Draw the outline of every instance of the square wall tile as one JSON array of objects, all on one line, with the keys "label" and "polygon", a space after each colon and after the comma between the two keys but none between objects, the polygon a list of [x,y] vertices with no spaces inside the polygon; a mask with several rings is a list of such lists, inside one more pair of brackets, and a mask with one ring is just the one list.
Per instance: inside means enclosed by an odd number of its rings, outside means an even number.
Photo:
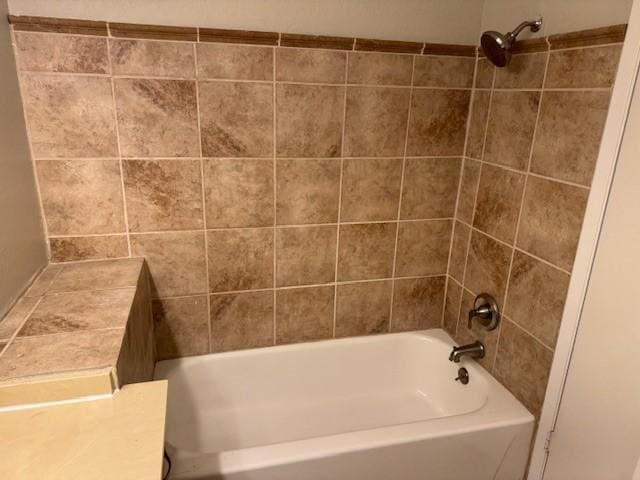
[{"label": "square wall tile", "polygon": [[195,74],[194,44],[185,42],[129,39],[112,39],[110,41],[110,56],[114,75],[148,76],[153,77],[174,77],[193,78]]},{"label": "square wall tile", "polygon": [[529,335],[508,320],[503,320],[500,337],[500,341],[493,373],[496,378],[500,382],[537,417],[540,413],[544,399],[550,369],[553,356],[553,352],[542,345]]},{"label": "square wall tile", "polygon": [[347,94],[344,147],[344,156],[383,156],[390,157],[403,155],[407,124],[410,93],[410,89],[365,87],[348,87]]},{"label": "square wall tile", "polygon": [[210,292],[216,292],[273,288],[274,254],[274,228],[262,228],[260,229],[242,229],[211,231],[207,231],[207,246]]},{"label": "square wall tile", "polygon": [[527,168],[535,126],[540,96],[540,92],[520,91],[495,91],[492,98],[489,116],[484,154],[484,160],[522,170]]},{"label": "square wall tile", "polygon": [[556,51],[551,51],[546,79],[545,88],[608,88],[613,86],[621,52],[622,44]]},{"label": "square wall tile", "polygon": [[273,47],[251,46],[222,43],[197,43],[197,66],[198,78],[203,79],[254,80],[269,81],[273,79]]},{"label": "square wall tile", "polygon": [[401,214],[401,219],[425,219],[454,217],[461,167],[461,159],[455,158],[408,158],[405,167]]},{"label": "square wall tile", "polygon": [[589,186],[591,181],[597,158],[602,134],[608,110],[610,96],[610,92],[571,92],[567,91],[557,92],[551,91],[543,94],[540,116],[534,144],[531,170],[536,173]]},{"label": "square wall tile", "polygon": [[342,133],[344,110],[344,87],[289,84],[278,84],[276,88],[277,122],[276,135],[277,155],[283,157],[340,157],[342,146]]},{"label": "square wall tile", "polygon": [[502,305],[504,301],[504,296],[507,283],[512,252],[512,248],[478,232],[473,230],[471,237],[466,269],[465,284],[464,286],[476,294],[485,292],[491,295]]},{"label": "square wall tile", "polygon": [[387,278],[391,278],[393,270],[393,261],[396,233],[396,223],[376,223],[374,224],[360,224],[340,225],[340,232],[338,262],[338,280],[342,281]]},{"label": "square wall tile", "polygon": [[288,286],[329,283],[335,280],[337,226],[317,226],[310,227],[277,228],[276,233],[277,248],[276,253],[277,264],[276,269],[278,286]]},{"label": "square wall tile", "polygon": [[203,229],[203,209],[201,174],[201,165],[199,160],[124,160],[123,165],[124,182],[129,226],[131,231],[143,232],[163,230]]},{"label": "square wall tile", "polygon": [[391,300],[392,280],[344,284],[337,286],[337,294],[335,336],[340,337],[386,333],[389,327]]},{"label": "square wall tile", "polygon": [[72,161],[36,161],[36,167],[38,180],[46,224],[50,235],[74,235],[125,232],[122,191],[119,162],[115,160],[74,160]]},{"label": "square wall tile", "polygon": [[145,257],[149,267],[153,298],[162,297],[190,295],[207,292],[206,277],[204,232],[176,232],[174,233],[140,234],[134,234],[130,237],[132,256]]},{"label": "square wall tile", "polygon": [[462,293],[462,287],[450,278],[447,281],[447,285],[443,321],[443,327],[451,336],[455,338],[457,334],[458,322]]},{"label": "square wall tile", "polygon": [[445,285],[445,276],[413,279],[401,279],[395,280],[391,326],[391,332],[407,331],[434,328],[441,328]]},{"label": "square wall tile", "polygon": [[51,262],[64,262],[126,257],[128,256],[128,244],[126,235],[106,235],[104,236],[56,237],[49,238],[49,242],[51,253]]},{"label": "square wall tile", "polygon": [[437,156],[462,155],[464,147],[467,119],[471,93],[467,90],[420,89],[414,90],[411,102],[410,122],[407,143],[407,156]]},{"label": "square wall tile", "polygon": [[472,222],[475,206],[481,167],[481,163],[477,161],[468,158],[464,160],[460,185],[458,203],[457,207],[456,218],[469,224]]},{"label": "square wall tile", "polygon": [[516,250],[514,257],[511,272],[507,298],[504,308],[505,315],[530,332],[546,345],[551,348],[555,348],[556,341],[568,289],[570,276],[550,266]]},{"label": "square wall tile", "polygon": [[484,344],[485,348],[485,357],[477,360],[487,371],[491,372],[495,361],[500,329],[496,329],[492,331],[488,331],[477,322],[473,321],[471,329],[468,328],[468,312],[474,308],[475,295],[463,288],[458,323],[455,338],[456,342],[461,345],[472,343],[478,340]]},{"label": "square wall tile", "polygon": [[274,221],[274,200],[273,159],[204,159],[204,184],[207,227],[212,228],[241,227],[257,227],[273,225]]},{"label": "square wall tile", "polygon": [[413,86],[429,87],[469,88],[472,86],[475,64],[475,58],[463,57],[435,56],[424,55],[415,57],[415,61]]},{"label": "square wall tile", "polygon": [[206,296],[195,296],[193,297],[185,297],[154,300],[152,306],[157,357],[157,361],[194,355],[201,355],[209,352],[209,322]]},{"label": "square wall tile", "polygon": [[196,86],[194,81],[172,80],[128,79],[119,78],[114,80],[121,154],[126,157],[160,157],[199,156],[196,96]]},{"label": "square wall tile", "polygon": [[213,157],[267,157],[273,155],[273,89],[272,84],[221,82],[199,82],[199,100],[203,156]]},{"label": "square wall tile", "polygon": [[482,54],[477,58],[476,69],[475,88],[482,88],[486,89],[491,88],[493,84],[495,71],[497,70]]},{"label": "square wall tile", "polygon": [[369,158],[362,159],[345,159],[343,166],[341,210],[341,221],[349,222],[354,221],[365,221],[396,220],[398,212],[403,159]]},{"label": "square wall tile", "polygon": [[473,93],[473,97],[470,115],[467,140],[466,155],[475,159],[481,159],[484,146],[486,128],[491,94],[487,91],[478,90]]},{"label": "square wall tile", "polygon": [[277,161],[276,198],[276,217],[278,225],[290,225],[328,223],[337,222],[338,214],[340,187],[340,159],[281,159]]},{"label": "square wall tile", "polygon": [[413,55],[401,54],[378,53],[368,52],[349,52],[348,67],[348,84],[355,84],[384,85],[410,85],[412,75],[413,59]]},{"label": "square wall tile", "polygon": [[482,168],[476,203],[473,225],[484,232],[508,243],[513,243],[520,209],[525,181],[525,175],[508,170],[500,167],[484,164]]},{"label": "square wall tile", "polygon": [[279,290],[276,293],[276,344],[283,344],[318,340],[332,338],[333,332],[334,286],[299,288]]},{"label": "square wall tile", "polygon": [[508,65],[504,68],[500,68],[496,69],[495,84],[495,88],[505,88],[534,89],[542,87],[546,66],[548,52],[540,52],[542,53],[522,54],[513,55]]},{"label": "square wall tile", "polygon": [[460,283],[462,283],[466,263],[469,241],[471,230],[467,225],[455,220],[455,223],[450,256],[449,269],[448,274]]},{"label": "square wall tile", "polygon": [[23,100],[29,126],[30,139],[34,158],[105,157],[114,157],[118,155],[111,83],[106,77],[42,75],[30,74],[22,76]]},{"label": "square wall tile", "polygon": [[345,82],[346,56],[346,52],[341,51],[325,50],[309,48],[290,48],[282,47],[276,49],[276,81],[282,81],[328,83],[336,84]]},{"label": "square wall tile", "polygon": [[521,217],[521,224],[517,240],[517,246],[566,270],[571,270],[573,263],[578,242],[589,190],[582,188],[530,176],[527,185]]},{"label": "square wall tile", "polygon": [[426,221],[400,222],[399,227],[395,277],[446,274],[449,254],[452,230],[452,220],[433,220]]},{"label": "square wall tile", "polygon": [[210,295],[211,351],[216,352],[261,347],[273,345],[274,341],[273,331],[274,327],[274,296],[273,291],[263,291],[259,292]]},{"label": "square wall tile", "polygon": [[99,37],[88,37],[52,34],[15,32],[16,52],[16,60],[20,71],[36,71],[45,72],[109,74],[109,60],[107,48],[107,39]]}]

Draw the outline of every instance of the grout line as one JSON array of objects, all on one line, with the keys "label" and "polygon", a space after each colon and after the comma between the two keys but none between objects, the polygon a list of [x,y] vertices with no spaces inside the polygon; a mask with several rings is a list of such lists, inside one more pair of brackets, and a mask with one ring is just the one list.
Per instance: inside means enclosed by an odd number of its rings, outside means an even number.
[{"label": "grout line", "polygon": [[[529,171],[525,168],[524,170],[519,169],[509,166],[490,161],[475,158],[468,156],[464,157],[479,163],[498,168],[521,175],[525,175],[567,185],[589,191],[590,187],[582,184],[549,176]],[[542,100],[542,91],[540,99]]]},{"label": "grout line", "polygon": [[[153,299],[163,299],[180,298],[197,297],[205,295],[222,295],[269,291],[276,290],[278,291],[305,288],[312,288],[334,286],[349,285],[365,283],[370,283],[399,280],[415,280],[422,279],[446,277],[445,273],[438,274],[394,277],[389,277],[369,279],[346,280],[342,280],[313,284],[289,285],[241,290],[233,290],[209,292],[202,292],[190,294],[164,295],[157,297]],[[101,289],[104,290],[120,289],[129,287],[112,287],[114,288]]]},{"label": "grout line", "polygon": [[[273,249],[273,267],[272,280],[274,289],[273,294],[273,345],[277,344],[277,297],[276,293],[277,279],[277,181],[277,104],[276,82],[277,70],[277,56],[276,47],[272,47],[272,135],[272,147],[273,153],[272,157],[273,167],[272,166],[273,174],[273,225],[272,229]],[[281,34],[278,35],[278,47],[280,44]]]},{"label": "grout line", "polygon": [[478,233],[489,238],[494,241],[499,243],[509,248],[512,248],[521,253],[525,254],[546,265],[553,268],[558,271],[566,274],[571,275],[571,272],[565,269],[554,264],[547,260],[517,246],[511,244],[488,233],[487,233],[480,229],[471,225],[464,221],[458,219],[457,221],[463,224],[473,231]]},{"label": "grout line", "polygon": [[[462,305],[462,301],[464,294],[464,287],[466,284],[466,277],[468,268],[470,247],[474,228],[459,219],[458,220],[470,227],[465,253],[464,264],[462,279],[463,293],[460,298],[460,305],[458,311],[458,317],[456,325],[456,336],[460,326],[460,316]],[[484,154],[486,146],[486,142],[491,112],[491,108],[496,74],[495,66],[492,70],[491,88],[489,96],[489,103],[486,117],[484,127],[481,155],[484,159]],[[481,171],[480,172],[473,188],[473,206],[471,216],[471,225],[475,216],[476,205],[478,192],[480,183]],[[480,59],[479,54],[476,66],[476,70]]]},{"label": "grout line", "polygon": [[117,111],[117,106],[115,88],[115,83],[112,74],[113,69],[112,64],[110,46],[109,42],[107,42],[107,54],[109,69],[112,98],[112,102],[116,139],[116,143],[118,154],[122,198],[124,219],[129,258],[132,256],[132,249],[130,235],[130,230],[126,197],[126,192],[124,180],[124,169],[122,155],[122,151],[119,130],[119,125]]},{"label": "grout line", "polygon": [[[401,179],[396,220],[396,232],[395,237],[392,270],[392,278],[396,278],[396,270],[398,246],[401,214],[402,202],[406,165],[408,146],[408,141],[411,119],[411,109],[414,87],[413,87],[415,72],[416,57],[414,54],[412,62],[411,85],[412,85],[409,96],[407,114],[407,119],[402,160]],[[395,285],[396,281],[394,280],[391,285],[390,306],[389,313],[388,332],[392,332],[393,314],[393,308],[395,292]]]},{"label": "grout line", "polygon": [[[276,225],[275,229],[309,228],[328,227],[334,227],[340,225],[358,225],[381,224],[408,223],[453,221],[455,217],[440,217],[438,218],[410,219],[394,220],[383,220],[361,221],[334,223],[310,224],[290,224]],[[210,232],[225,231],[273,229],[273,225],[267,226],[220,227],[192,229],[166,230],[134,231],[130,231],[129,235],[133,236],[146,235],[179,234],[197,233],[206,231]],[[125,231],[94,234],[78,234],[52,235],[48,238],[72,238],[95,237],[120,236],[127,235]]]},{"label": "grout line", "polygon": [[[36,309],[40,304],[44,298],[44,294],[43,296],[38,297],[35,303],[22,320],[13,332],[4,346],[4,347],[0,352],[0,357],[5,353],[15,340],[17,338],[18,334],[28,320]],[[60,273],[58,272],[54,275],[54,279]]]},{"label": "grout line", "polygon": [[[204,241],[204,256],[205,270],[206,292],[210,291],[209,253],[208,248],[207,220],[205,178],[204,158],[202,152],[202,137],[201,128],[199,87],[198,82],[195,82],[197,127],[198,133],[198,146],[201,178],[200,182],[201,186],[202,214],[204,231],[203,237]],[[212,336],[211,311],[210,299],[209,295],[206,296],[207,310],[208,342],[208,352],[211,352],[213,343]],[[195,42],[193,46],[194,64],[194,75],[196,75],[198,62],[197,57],[197,50]]]},{"label": "grout line", "polygon": [[[542,107],[544,92],[541,92],[537,108],[536,117],[533,130],[526,172],[523,188],[521,193],[515,230],[513,238],[513,242],[507,275],[502,311],[505,311],[508,303],[508,296],[511,279],[511,274],[516,250],[515,246],[518,238],[522,219],[522,213],[524,206],[524,202],[526,194],[533,156]],[[545,67],[543,75],[543,85],[546,83],[549,63],[551,54],[547,53],[547,57],[545,63]],[[496,359],[499,343],[499,338],[496,348]]]},{"label": "grout line", "polygon": [[[169,81],[227,83],[272,84],[272,80],[233,79],[221,78],[210,78],[195,76],[183,76],[133,75],[126,75],[122,74],[116,75],[96,73],[76,72],[61,72],[30,70],[20,70],[21,74],[28,76],[44,76],[110,78],[120,80],[148,80]],[[361,83],[340,83],[320,82],[286,81],[275,80],[275,84],[298,85],[302,86],[349,87],[407,89],[412,88],[420,90],[438,90],[455,91],[490,90],[485,88],[441,86],[420,86],[389,84]],[[556,92],[611,92],[613,86],[605,87],[546,87],[528,88],[515,87],[511,88],[497,87],[493,90],[501,92],[539,92],[545,90]]]},{"label": "grout line", "polygon": [[40,217],[40,223],[43,232],[45,243],[45,252],[48,263],[51,259],[51,249],[49,239],[49,230],[46,219],[39,178],[37,173],[36,158],[34,151],[32,140],[32,129],[28,117],[24,99],[26,98],[22,80],[22,73],[19,64],[19,55],[17,45],[15,38],[15,31],[11,27],[10,32],[11,46],[16,68],[18,88],[20,96],[20,100],[25,127],[28,147],[31,159],[31,164],[38,201]]},{"label": "grout line", "polygon": [[[515,232],[513,239],[513,244],[507,272],[507,278],[505,287],[503,304],[501,310],[504,312],[508,302],[509,289],[511,282],[511,275],[516,249],[515,247],[519,233],[522,217],[522,213],[532,161],[534,149],[540,117],[544,91],[541,91],[537,107],[536,118],[532,135],[528,161],[524,183],[521,195]],[[500,343],[502,328],[502,322],[500,322],[493,361],[491,367],[491,372],[495,371],[495,366],[500,348]],[[542,85],[546,85],[549,62],[551,56],[548,50],[546,59]],[[547,45],[549,43],[547,38]]]},{"label": "grout line", "polygon": [[[348,86],[347,86],[349,67],[349,61],[350,55],[347,53],[345,60],[344,88],[343,105],[342,130],[341,135],[341,149],[339,185],[338,208],[338,225],[336,229],[335,259],[334,282],[335,280],[334,296],[333,319],[332,326],[332,338],[336,338],[336,331],[338,300],[338,271],[341,222],[342,222],[341,214],[342,210],[342,197],[344,170],[344,158],[346,119],[346,110]],[[354,45],[355,47],[355,38]]]},{"label": "grout line", "polygon": [[[451,260],[453,256],[453,249],[456,227],[456,219],[462,188],[462,184],[465,159],[463,158],[460,163],[459,173],[458,174],[459,178],[455,204],[454,209],[454,217],[452,221],[449,248],[449,253],[447,261],[447,276],[451,277],[450,271],[451,269]],[[469,102],[465,132],[465,139],[463,149],[463,154],[466,155],[468,149],[468,145],[471,127],[471,122],[473,114],[475,99],[477,92],[474,88],[472,90]],[[444,328],[445,315],[449,282],[445,282],[445,291],[442,314],[441,325]],[[477,63],[477,52],[474,64],[474,68],[471,85],[475,85],[478,72]],[[454,336],[457,336],[457,320],[459,317],[459,307],[456,319],[456,324]]]}]

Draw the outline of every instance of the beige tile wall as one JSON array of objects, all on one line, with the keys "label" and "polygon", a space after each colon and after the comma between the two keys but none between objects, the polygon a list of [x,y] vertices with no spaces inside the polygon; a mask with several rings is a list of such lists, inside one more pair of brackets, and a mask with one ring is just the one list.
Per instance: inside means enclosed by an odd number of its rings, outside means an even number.
[{"label": "beige tile wall", "polygon": [[[507,69],[494,69],[483,57],[478,60],[468,135],[454,227],[443,325],[462,343],[482,338],[489,353],[481,363],[535,414],[540,413],[586,204],[621,48],[621,44],[599,45],[580,48],[554,49],[515,55]],[[467,312],[472,308],[474,296],[484,290],[500,301],[504,315],[500,328],[490,333],[466,328]]]},{"label": "beige tile wall", "polygon": [[[152,40],[137,40],[48,33],[14,32],[33,152],[54,262],[128,256],[146,256],[152,276],[158,355],[163,358],[344,336],[437,327],[441,325],[449,254],[475,64],[475,58]],[[523,186],[515,181],[510,195]]]},{"label": "beige tile wall", "polygon": [[[537,41],[530,52],[514,55],[509,68],[496,70],[484,58],[384,53],[162,40],[123,39],[63,34],[15,32],[22,88],[53,262],[144,255],[151,269],[157,352],[163,358],[338,337],[445,326],[459,342],[484,341],[489,354],[480,362],[537,415],[541,407],[621,45]],[[466,328],[466,316],[476,294],[485,291],[497,297],[505,312],[500,329],[490,333]],[[606,37],[620,40],[620,27],[611,27],[612,36]]]}]

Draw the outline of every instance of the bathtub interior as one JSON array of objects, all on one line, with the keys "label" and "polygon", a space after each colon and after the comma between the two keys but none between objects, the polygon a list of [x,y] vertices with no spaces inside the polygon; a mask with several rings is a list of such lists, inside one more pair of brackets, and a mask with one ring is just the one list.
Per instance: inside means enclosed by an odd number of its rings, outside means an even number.
[{"label": "bathtub interior", "polygon": [[169,412],[166,428],[167,442],[183,451],[214,453],[383,427],[469,413],[480,409],[487,401],[487,382],[477,366],[469,364],[472,380],[467,386],[454,381],[459,366],[447,360],[453,341],[442,330],[433,330],[427,334],[419,332],[318,342],[309,344],[274,347],[165,361],[157,363],[155,377],[169,379]]}]

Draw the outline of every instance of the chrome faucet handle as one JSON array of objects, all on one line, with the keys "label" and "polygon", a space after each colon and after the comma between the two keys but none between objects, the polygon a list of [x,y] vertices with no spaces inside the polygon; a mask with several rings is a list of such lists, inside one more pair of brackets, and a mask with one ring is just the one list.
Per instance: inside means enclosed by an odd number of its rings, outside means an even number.
[{"label": "chrome faucet handle", "polygon": [[474,318],[478,318],[478,322],[488,331],[494,330],[498,326],[500,318],[500,313],[498,305],[495,299],[491,295],[484,293],[480,293],[476,298],[474,302],[474,308],[469,311],[467,328],[472,329],[472,323]]}]

